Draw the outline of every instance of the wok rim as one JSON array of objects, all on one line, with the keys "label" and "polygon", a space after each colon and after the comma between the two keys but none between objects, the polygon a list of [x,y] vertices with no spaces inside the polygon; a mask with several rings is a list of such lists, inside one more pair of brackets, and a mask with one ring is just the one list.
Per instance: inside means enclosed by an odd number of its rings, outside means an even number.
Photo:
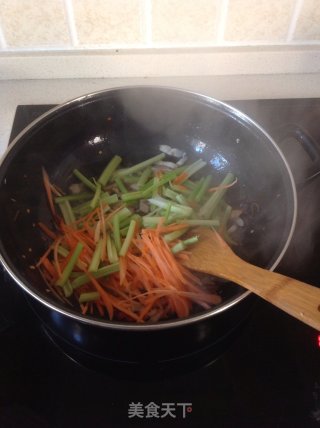
[{"label": "wok rim", "polygon": [[[225,112],[231,113],[264,135],[269,142],[273,146],[284,165],[291,185],[291,189],[293,200],[293,212],[291,226],[285,243],[277,258],[268,270],[273,271],[279,264],[287,250],[293,236],[296,224],[298,206],[296,186],[291,169],[286,159],[278,145],[270,135],[257,122],[241,111],[225,102],[220,101],[210,96],[186,89],[168,86],[154,85],[129,85],[125,86],[118,86],[88,93],[59,104],[38,117],[23,129],[13,140],[9,145],[0,160],[0,169],[13,148],[23,136],[40,122],[52,114],[69,106],[114,91],[119,91],[145,88],[170,91],[173,93],[187,94],[197,99],[202,100],[209,104],[217,106]],[[1,252],[0,253],[0,261],[2,265],[11,278],[28,294],[38,302],[50,309],[76,321],[96,327],[119,330],[144,331],[161,330],[182,327],[216,316],[235,306],[253,293],[250,291],[244,291],[238,296],[228,302],[210,310],[181,319],[175,319],[154,323],[136,324],[138,323],[120,322],[100,319],[85,315],[70,312],[65,308],[49,301],[45,298],[29,288],[29,285],[20,279],[15,273],[16,268],[9,266]]]}]

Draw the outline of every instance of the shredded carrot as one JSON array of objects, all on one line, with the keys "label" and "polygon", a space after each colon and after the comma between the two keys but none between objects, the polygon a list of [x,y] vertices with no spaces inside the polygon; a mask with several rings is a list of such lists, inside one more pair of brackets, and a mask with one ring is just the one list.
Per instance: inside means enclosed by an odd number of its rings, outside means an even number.
[{"label": "shredded carrot", "polygon": [[57,236],[56,235],[52,230],[47,227],[44,223],[40,222],[39,221],[38,225],[43,232],[50,238],[54,240],[55,240]]},{"label": "shredded carrot", "polygon": [[236,184],[238,180],[237,179],[236,177],[235,180],[231,183],[227,185],[212,187],[208,189],[208,192],[212,193],[218,190],[226,189],[230,188]]},{"label": "shredded carrot", "polygon": [[187,178],[188,180],[188,174],[184,172],[183,172],[175,178],[173,182],[173,184],[178,185],[179,185],[185,181]]}]

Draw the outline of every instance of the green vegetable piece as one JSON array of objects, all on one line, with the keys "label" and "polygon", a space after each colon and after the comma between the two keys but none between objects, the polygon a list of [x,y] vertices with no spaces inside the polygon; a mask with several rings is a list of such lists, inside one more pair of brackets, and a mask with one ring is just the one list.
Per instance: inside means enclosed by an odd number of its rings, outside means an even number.
[{"label": "green vegetable piece", "polygon": [[115,245],[110,235],[108,235],[107,238],[107,252],[110,263],[114,263],[118,262],[118,255],[116,250]]},{"label": "green vegetable piece", "polygon": [[110,160],[110,161],[101,174],[98,180],[99,183],[103,186],[105,186],[108,182],[113,174],[121,163],[122,159],[120,156],[116,155]]},{"label": "green vegetable piece", "polygon": [[91,201],[90,203],[90,207],[91,209],[95,209],[98,205],[100,200],[101,190],[101,184],[99,183],[97,183],[96,190],[94,196]]},{"label": "green vegetable piece", "polygon": [[67,225],[69,225],[75,223],[75,216],[73,210],[69,201],[68,200],[64,200],[58,204],[62,214],[64,220]]},{"label": "green vegetable piece", "polygon": [[164,235],[163,237],[166,242],[170,242],[181,237],[188,229],[189,228],[185,228],[185,229],[178,230]]},{"label": "green vegetable piece", "polygon": [[131,220],[127,234],[125,239],[122,245],[121,249],[119,253],[120,256],[125,256],[130,246],[132,240],[134,236],[136,225],[136,220]]},{"label": "green vegetable piece", "polygon": [[92,196],[90,193],[86,192],[80,192],[82,193],[67,195],[55,197],[55,203],[60,203],[65,201],[74,202],[74,201],[76,202],[84,199],[88,199],[92,197]]},{"label": "green vegetable piece", "polygon": [[234,175],[232,173],[228,173],[221,183],[218,189],[214,192],[200,209],[199,212],[199,217],[203,218],[204,219],[209,219],[213,214],[215,210],[219,204],[227,190],[226,186],[227,186],[232,183],[234,179]]},{"label": "green vegetable piece", "polygon": [[97,190],[96,189],[96,185],[85,176],[77,169],[74,169],[73,172],[74,175],[86,186],[93,191]]},{"label": "green vegetable piece", "polygon": [[[109,265],[101,267],[96,272],[92,272],[92,276],[96,277],[94,278],[99,278],[107,276],[111,274],[111,273],[118,272],[120,268],[118,263],[114,263]],[[71,282],[72,288],[75,289],[91,281],[87,274],[82,274],[76,278]]]},{"label": "green vegetable piece", "polygon": [[184,250],[190,245],[197,243],[199,240],[198,236],[194,236],[182,241],[181,241],[175,245],[171,248],[172,253],[176,254],[177,253]]},{"label": "green vegetable piece", "polygon": [[85,293],[81,293],[79,297],[79,303],[85,303],[98,300],[100,297],[99,293],[97,292],[87,292]]},{"label": "green vegetable piece", "polygon": [[114,215],[112,219],[113,229],[113,233],[115,245],[118,252],[120,251],[122,245],[121,242],[120,227],[119,222],[120,224],[119,217],[119,213],[118,213]]},{"label": "green vegetable piece", "polygon": [[69,280],[62,286],[65,297],[70,297],[73,293],[73,289]]},{"label": "green vegetable piece", "polygon": [[160,161],[164,159],[165,155],[166,154],[159,154],[133,166],[128,168],[118,170],[115,174],[115,176],[121,177],[135,173],[150,166],[155,163]]},{"label": "green vegetable piece", "polygon": [[149,178],[152,174],[152,169],[149,167],[142,172],[142,173],[137,182],[137,185],[138,189],[145,185]]},{"label": "green vegetable piece", "polygon": [[118,187],[119,191],[123,193],[127,193],[128,191],[124,184],[120,178],[121,177],[115,177],[114,180]]},{"label": "green vegetable piece", "polygon": [[102,247],[103,243],[102,239],[100,239],[97,244],[95,250],[90,264],[88,270],[90,272],[95,272],[98,270],[101,259]]},{"label": "green vegetable piece", "polygon": [[203,181],[200,188],[194,198],[197,203],[200,203],[202,200],[210,185],[211,179],[212,179],[211,175],[208,175]]},{"label": "green vegetable piece", "polygon": [[83,244],[80,242],[78,242],[70,258],[61,275],[59,279],[57,280],[56,285],[63,286],[65,285],[68,280],[71,273],[81,253],[83,248]]}]

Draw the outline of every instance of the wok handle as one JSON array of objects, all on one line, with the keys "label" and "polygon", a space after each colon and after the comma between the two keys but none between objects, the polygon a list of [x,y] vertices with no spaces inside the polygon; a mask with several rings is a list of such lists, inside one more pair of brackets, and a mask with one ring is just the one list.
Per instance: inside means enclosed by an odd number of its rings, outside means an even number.
[{"label": "wok handle", "polygon": [[304,129],[302,127],[295,124],[288,123],[279,128],[273,133],[274,139],[278,142],[281,148],[281,142],[289,138],[294,139],[300,146],[308,156],[311,162],[306,174],[302,181],[297,183],[298,188],[304,187],[304,186],[317,177],[320,173],[320,144]]}]

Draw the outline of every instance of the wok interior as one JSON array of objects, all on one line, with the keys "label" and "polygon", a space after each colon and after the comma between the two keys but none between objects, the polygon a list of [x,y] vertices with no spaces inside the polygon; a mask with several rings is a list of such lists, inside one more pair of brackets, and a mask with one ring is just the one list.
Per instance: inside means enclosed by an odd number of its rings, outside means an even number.
[{"label": "wok interior", "polygon": [[[294,210],[292,186],[286,166],[278,152],[265,134],[240,113],[209,99],[181,91],[159,88],[140,87],[118,89],[96,94],[62,106],[41,120],[22,135],[7,154],[0,169],[2,210],[1,215],[1,252],[4,260],[16,277],[44,299],[53,302],[36,270],[30,268],[45,250],[47,243],[36,225],[39,221],[49,224],[51,219],[42,183],[41,168],[45,167],[53,182],[66,191],[74,179],[71,171],[76,167],[89,176],[97,176],[112,156],[117,154],[123,157],[124,165],[133,164],[159,153],[159,144],[165,144],[182,149],[187,152],[189,162],[199,158],[206,160],[217,183],[230,171],[238,177],[238,184],[228,192],[228,200],[234,208],[243,208],[245,225],[241,230],[241,245],[235,247],[236,252],[245,259],[260,266],[269,268],[275,263],[287,241],[292,225]],[[244,290],[234,285],[226,284],[224,288],[225,298],[222,305],[239,296]]]}]

